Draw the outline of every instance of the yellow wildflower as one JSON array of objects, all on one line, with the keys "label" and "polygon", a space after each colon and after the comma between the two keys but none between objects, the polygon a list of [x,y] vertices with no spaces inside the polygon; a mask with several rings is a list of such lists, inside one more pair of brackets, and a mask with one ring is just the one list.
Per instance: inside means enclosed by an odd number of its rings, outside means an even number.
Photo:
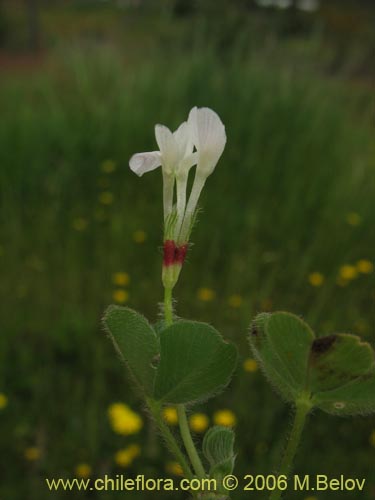
[{"label": "yellow wildflower", "polygon": [[35,461],[39,459],[41,455],[39,448],[35,447],[29,447],[25,449],[24,454],[25,458],[30,461]]},{"label": "yellow wildflower", "polygon": [[75,473],[77,477],[82,478],[87,478],[91,476],[92,470],[91,466],[86,463],[79,463],[75,468]]},{"label": "yellow wildflower", "polygon": [[231,410],[227,409],[222,409],[224,410],[219,410],[214,413],[213,419],[215,424],[227,427],[232,427],[236,425],[237,419],[235,415]]},{"label": "yellow wildflower", "polygon": [[79,231],[83,231],[87,228],[88,224],[88,221],[85,219],[81,217],[77,217],[79,218],[74,219],[72,225],[75,230]]},{"label": "yellow wildflower", "polygon": [[130,279],[129,275],[125,272],[117,272],[113,274],[112,279],[114,284],[118,286],[125,286],[129,284],[130,280]]},{"label": "yellow wildflower", "polygon": [[190,427],[193,431],[197,433],[201,433],[205,432],[209,425],[209,420],[208,416],[202,413],[194,413],[196,414],[192,414],[189,418],[189,423]]},{"label": "yellow wildflower", "polygon": [[165,467],[165,469],[167,473],[172,475],[181,476],[183,475],[183,471],[181,465],[177,462],[168,462]]},{"label": "yellow wildflower", "polygon": [[109,159],[102,162],[101,167],[102,172],[103,172],[107,174],[113,173],[116,169],[116,163],[112,160]]},{"label": "yellow wildflower", "polygon": [[242,306],[243,302],[243,298],[238,294],[232,294],[228,299],[228,303],[230,307],[234,308],[238,308]]},{"label": "yellow wildflower", "polygon": [[375,430],[373,430],[370,435],[369,440],[369,441],[371,445],[371,446],[375,447]]},{"label": "yellow wildflower", "polygon": [[243,368],[246,372],[253,373],[257,371],[258,369],[258,364],[256,360],[252,358],[246,358],[243,364]]},{"label": "yellow wildflower", "polygon": [[163,417],[166,422],[170,425],[177,425],[178,423],[178,418],[177,409],[174,407],[170,406],[163,408]]},{"label": "yellow wildflower", "polygon": [[203,287],[198,290],[197,295],[199,300],[204,302],[208,302],[212,301],[215,297],[215,293],[214,290],[207,288]]},{"label": "yellow wildflower", "polygon": [[135,243],[141,244],[145,242],[147,238],[147,235],[145,231],[143,230],[136,230],[133,234],[133,239]]},{"label": "yellow wildflower", "polygon": [[349,281],[356,278],[358,274],[358,272],[355,266],[350,265],[346,264],[346,265],[341,266],[339,270],[339,277],[340,279]]},{"label": "yellow wildflower", "polygon": [[324,277],[322,273],[318,272],[313,272],[309,274],[308,278],[309,284],[315,287],[318,287],[322,285],[324,281]]},{"label": "yellow wildflower", "polygon": [[120,289],[118,289],[114,291],[112,295],[114,301],[117,303],[121,304],[127,302],[129,298],[129,294],[126,290]]},{"label": "yellow wildflower", "polygon": [[0,393],[0,410],[4,408],[8,405],[8,400],[7,396],[3,393]]},{"label": "yellow wildflower", "polygon": [[360,215],[357,213],[355,212],[351,212],[347,214],[346,219],[346,220],[348,224],[353,226],[357,226],[361,223],[362,219]]},{"label": "yellow wildflower", "polygon": [[140,415],[134,412],[129,406],[122,403],[115,403],[110,406],[108,410],[108,414],[112,428],[116,433],[123,435],[129,435],[138,433],[141,429],[143,425],[143,421]]},{"label": "yellow wildflower", "polygon": [[109,191],[103,191],[103,192],[99,194],[99,202],[104,205],[109,205],[113,203],[114,199],[113,193],[112,193]]},{"label": "yellow wildflower", "polygon": [[133,463],[134,459],[140,455],[141,451],[141,450],[140,446],[136,444],[132,444],[127,447],[116,452],[115,457],[115,462],[118,466],[123,467],[128,467]]},{"label": "yellow wildflower", "polygon": [[365,259],[362,259],[357,262],[356,267],[358,271],[359,272],[365,274],[369,274],[373,272],[374,268],[374,264],[370,261]]}]

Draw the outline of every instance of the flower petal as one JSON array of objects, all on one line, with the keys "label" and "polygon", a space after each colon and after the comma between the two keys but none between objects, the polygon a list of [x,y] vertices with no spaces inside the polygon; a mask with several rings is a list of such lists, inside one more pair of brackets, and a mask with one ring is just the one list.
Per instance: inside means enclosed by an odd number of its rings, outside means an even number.
[{"label": "flower petal", "polygon": [[152,152],[147,152],[134,154],[130,159],[129,162],[130,169],[139,176],[141,176],[145,173],[151,171],[155,169],[161,165],[161,156],[159,151]]},{"label": "flower petal", "polygon": [[188,122],[187,122],[190,129],[190,133],[193,143],[193,144],[197,149],[198,143],[198,139],[197,120],[197,116],[198,108],[195,106],[190,110],[188,118]]},{"label": "flower petal", "polygon": [[188,172],[192,166],[197,164],[198,160],[198,155],[197,151],[192,153],[184,157],[181,161],[178,168],[178,173],[182,171]]},{"label": "flower petal", "polygon": [[181,159],[192,153],[193,149],[193,140],[191,132],[191,128],[185,120],[178,128],[173,134],[178,148],[180,159]]},{"label": "flower petal", "polygon": [[179,154],[177,142],[174,136],[167,126],[157,124],[155,127],[155,137],[161,153],[163,167],[168,174],[172,173],[177,163]]},{"label": "flower petal", "polygon": [[226,137],[225,128],[219,116],[214,111],[209,108],[198,108],[194,107],[190,112],[188,121],[190,126],[193,139],[198,152],[199,160],[197,170],[206,177],[212,173],[224,149],[226,142]]}]

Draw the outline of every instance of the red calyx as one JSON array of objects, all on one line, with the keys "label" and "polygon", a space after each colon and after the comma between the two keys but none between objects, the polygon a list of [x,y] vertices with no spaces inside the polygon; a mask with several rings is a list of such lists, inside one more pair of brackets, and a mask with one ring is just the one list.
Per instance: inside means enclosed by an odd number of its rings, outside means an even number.
[{"label": "red calyx", "polygon": [[177,246],[173,240],[165,240],[163,248],[163,265],[166,267],[176,264],[182,265],[185,259],[188,247],[188,243],[180,246]]},{"label": "red calyx", "polygon": [[181,265],[183,264],[187,253],[188,247],[187,243],[178,247],[176,247],[175,260],[175,262]]},{"label": "red calyx", "polygon": [[174,241],[172,240],[167,240],[164,242],[163,253],[163,265],[165,266],[169,266],[173,264],[175,259],[176,246]]}]

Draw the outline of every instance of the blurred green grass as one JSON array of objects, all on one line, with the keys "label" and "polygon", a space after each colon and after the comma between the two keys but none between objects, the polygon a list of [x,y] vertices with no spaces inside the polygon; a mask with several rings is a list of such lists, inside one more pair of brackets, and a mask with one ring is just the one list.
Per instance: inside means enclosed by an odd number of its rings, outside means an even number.
[{"label": "blurred green grass", "polygon": [[[0,83],[0,160],[1,210],[0,303],[2,320],[0,390],[9,397],[9,405],[0,413],[2,448],[9,450],[0,487],[3,498],[63,498],[47,492],[42,478],[73,474],[76,463],[89,462],[97,474],[120,472],[113,464],[113,453],[127,440],[112,435],[105,410],[112,401],[122,400],[138,405],[113,351],[100,328],[100,318],[115,289],[111,275],[122,270],[130,275],[128,304],[155,321],[162,292],[160,283],[161,207],[161,177],[158,171],[139,179],[126,166],[131,153],[154,149],[153,125],[160,122],[175,128],[194,105],[213,107],[227,126],[228,145],[214,175],[208,180],[189,258],[176,292],[178,315],[210,322],[240,346],[241,366],[229,390],[207,406],[209,414],[221,407],[232,407],[238,418],[238,472],[273,472],[280,449],[280,434],[287,426],[288,413],[258,374],[244,373],[241,362],[248,356],[246,332],[250,320],[257,311],[287,309],[306,318],[319,334],[335,331],[352,331],[371,340],[374,332],[373,275],[360,275],[345,286],[336,284],[340,266],[374,258],[374,149],[369,106],[370,92],[296,68],[269,64],[259,54],[240,58],[200,49],[168,57],[159,55],[146,63],[129,64],[113,47],[62,48],[50,57],[44,68],[32,74],[6,78]],[[369,458],[373,452],[368,441],[374,419],[343,421],[315,415],[296,465],[304,474],[317,472],[370,477]],[[132,471],[153,474],[164,471],[165,458],[152,430],[145,428],[139,439],[144,451]],[[30,464],[23,457],[25,447],[36,444],[43,451],[40,461]],[[215,291],[211,302],[199,301],[197,291],[204,286]],[[313,272],[323,273],[324,281],[321,287],[311,287],[308,277]],[[243,299],[239,308],[231,307],[228,301],[234,293]],[[134,232],[141,230],[148,236],[143,244],[134,241]],[[117,167],[110,174],[102,170],[109,159]],[[114,202],[103,204],[103,193],[111,193]],[[334,494],[320,494],[319,499],[334,498]],[[340,493],[340,498],[356,498],[351,494]],[[369,487],[364,498],[373,498]],[[85,499],[82,492],[70,495]],[[110,493],[99,498],[115,498]]]}]

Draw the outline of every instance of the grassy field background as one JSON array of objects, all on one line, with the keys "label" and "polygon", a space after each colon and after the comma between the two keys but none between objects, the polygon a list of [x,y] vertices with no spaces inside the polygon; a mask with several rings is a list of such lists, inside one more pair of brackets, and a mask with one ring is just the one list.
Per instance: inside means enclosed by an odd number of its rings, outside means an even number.
[{"label": "grassy field background", "polygon": [[[122,401],[146,418],[99,323],[105,307],[117,299],[142,312],[152,321],[157,320],[162,292],[160,280],[162,221],[161,174],[156,171],[139,180],[127,167],[132,153],[155,149],[154,123],[177,127],[193,105],[213,107],[226,125],[228,140],[225,152],[202,197],[200,220],[193,233],[193,244],[176,293],[178,315],[210,322],[240,347],[240,365],[228,390],[199,409],[211,419],[217,410],[231,408],[237,419],[237,474],[274,472],[291,413],[265,383],[259,371],[245,371],[243,363],[250,355],[245,336],[251,319],[260,310],[288,310],[304,317],[318,333],[349,332],[360,334],[374,345],[374,275],[370,272],[375,244],[373,221],[375,190],[374,177],[375,163],[370,86],[366,81],[335,76],[316,68],[313,56],[301,65],[302,54],[320,54],[310,38],[298,43],[282,42],[259,51],[240,43],[225,52],[215,44],[186,46],[182,36],[173,48],[160,44],[136,56],[113,43],[92,42],[58,44],[32,68],[4,71],[0,84],[0,166],[1,205],[0,258],[1,280],[0,392],[3,397],[0,412],[2,463],[0,471],[0,497],[5,499],[118,498],[120,493],[47,492],[44,477],[73,477],[79,464],[91,466],[93,476],[123,474],[168,475],[165,464],[171,460],[161,445],[152,426],[146,423],[139,434],[126,437],[114,434],[106,411],[113,402]],[[316,413],[309,422],[296,464],[298,473],[368,478],[363,499],[375,499],[374,444],[375,418],[339,419]],[[142,452],[129,469],[120,468],[115,459],[116,451],[133,443],[139,444]],[[314,495],[319,500],[358,498],[358,493],[328,493]],[[122,287],[114,282],[114,273],[127,273],[131,281]],[[126,498],[147,498],[147,493],[128,494]],[[291,492],[288,498],[306,498],[310,495]],[[245,498],[239,491],[232,498]]]}]

